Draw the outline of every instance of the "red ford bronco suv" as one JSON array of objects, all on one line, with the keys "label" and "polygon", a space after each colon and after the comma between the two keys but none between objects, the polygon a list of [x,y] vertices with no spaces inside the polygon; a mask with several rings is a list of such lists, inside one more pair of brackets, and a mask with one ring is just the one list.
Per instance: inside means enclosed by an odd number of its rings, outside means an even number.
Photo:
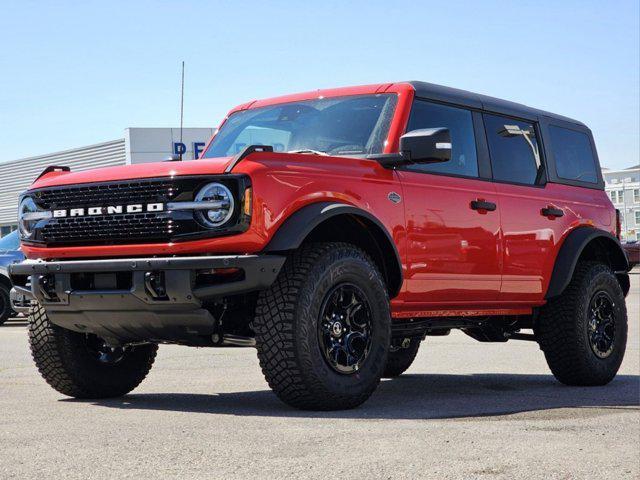
[{"label": "red ford bronco suv", "polygon": [[266,380],[281,400],[297,408],[325,410],[352,408],[367,400],[382,378],[398,376],[410,366],[423,339],[459,329],[480,342],[503,342],[513,339],[538,342],[556,379],[567,385],[604,385],[616,375],[625,351],[627,328],[625,297],[629,289],[628,262],[618,240],[619,221],[604,188],[591,131],[580,122],[510,102],[422,82],[403,82],[318,91],[246,103],[230,111],[199,161],[165,162],[74,172],[64,167],[49,167],[20,198],[19,222],[25,261],[10,268],[15,289],[36,301],[30,315],[29,337],[34,360],[45,380],[62,394],[80,398],[120,397],[135,388],[150,371],[160,342],[204,347],[255,346]]}]

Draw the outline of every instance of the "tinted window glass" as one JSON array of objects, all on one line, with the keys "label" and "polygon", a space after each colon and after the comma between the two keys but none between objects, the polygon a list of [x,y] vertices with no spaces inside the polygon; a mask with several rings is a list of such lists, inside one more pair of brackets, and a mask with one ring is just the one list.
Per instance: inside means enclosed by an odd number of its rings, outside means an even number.
[{"label": "tinted window glass", "polygon": [[234,155],[250,144],[270,145],[277,151],[286,152],[304,150],[311,150],[334,155],[357,155],[362,156],[375,153],[382,153],[397,101],[396,94],[378,94],[357,96],[322,98],[304,101],[287,103],[241,111],[232,114],[224,123],[201,158],[210,158]]},{"label": "tinted window glass", "polygon": [[408,124],[407,131],[428,128],[444,127],[450,130],[452,145],[452,157],[450,161],[442,163],[409,165],[406,169],[418,171],[444,173],[476,177],[478,176],[478,167],[474,132],[471,112],[464,109],[446,106],[418,100],[414,102]]},{"label": "tinted window glass", "polygon": [[535,184],[538,170],[536,157],[539,159],[539,149],[534,125],[530,123],[516,120],[506,117],[485,114],[484,119],[490,153],[493,176],[496,180],[526,184]]},{"label": "tinted window glass", "polygon": [[597,183],[598,179],[597,177],[595,161],[589,137],[584,133],[555,126],[550,126],[549,128],[551,139],[551,144],[556,166],[556,172],[559,177],[564,179],[581,181],[593,183]]}]

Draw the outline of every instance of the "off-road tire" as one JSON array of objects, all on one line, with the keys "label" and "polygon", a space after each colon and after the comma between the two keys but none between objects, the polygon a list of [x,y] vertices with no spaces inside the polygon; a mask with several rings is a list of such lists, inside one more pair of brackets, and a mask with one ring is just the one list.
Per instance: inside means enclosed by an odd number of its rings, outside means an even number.
[{"label": "off-road tire", "polygon": [[[608,384],[615,376],[622,362],[625,353],[627,334],[627,315],[624,295],[619,283],[609,267],[601,263],[589,261],[578,263],[571,281],[565,291],[542,308],[541,313],[536,323],[535,334],[553,375],[563,384],[575,386],[596,386]],[[589,315],[591,300],[601,291],[606,293],[613,301],[613,308],[615,320],[615,333],[613,341],[613,349],[607,358],[599,358],[593,351],[589,341],[588,330]]]},{"label": "off-road tire", "polygon": [[[259,295],[253,326],[256,336],[258,358],[266,380],[278,397],[287,404],[296,408],[312,410],[334,410],[354,408],[367,400],[377,387],[385,366],[390,342],[390,309],[388,295],[384,281],[374,262],[361,250],[352,245],[344,243],[317,243],[304,246],[289,257],[273,285]],[[347,374],[336,372],[329,364],[320,348],[318,328],[321,307],[328,292],[345,282],[357,285],[365,295],[370,307],[372,329],[370,350],[358,371]]]},{"label": "off-road tire", "polygon": [[406,348],[399,347],[397,350],[392,349],[388,354],[387,362],[382,377],[385,378],[393,378],[401,375],[411,366],[417,355],[421,342],[421,338],[415,337],[410,339],[410,345]]},{"label": "off-road tire", "polygon": [[9,289],[4,285],[0,284],[0,325],[4,324],[11,316],[13,312],[10,300]]},{"label": "off-road tire", "polygon": [[125,395],[137,387],[147,375],[153,365],[158,347],[155,343],[131,347],[117,363],[111,364],[100,363],[88,350],[86,344],[86,335],[62,328],[50,322],[44,309],[39,304],[31,307],[29,318],[29,339],[32,355],[38,370],[49,385],[62,394],[81,399],[94,399],[118,397]]}]

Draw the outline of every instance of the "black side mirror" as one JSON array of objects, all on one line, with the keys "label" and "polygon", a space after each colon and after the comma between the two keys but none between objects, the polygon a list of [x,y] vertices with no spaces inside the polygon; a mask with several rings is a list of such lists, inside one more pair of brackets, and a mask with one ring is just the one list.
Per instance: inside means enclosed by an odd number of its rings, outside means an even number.
[{"label": "black side mirror", "polygon": [[435,163],[446,162],[451,159],[451,139],[450,130],[446,128],[430,128],[414,130],[409,132],[400,137],[400,153],[407,163]]}]

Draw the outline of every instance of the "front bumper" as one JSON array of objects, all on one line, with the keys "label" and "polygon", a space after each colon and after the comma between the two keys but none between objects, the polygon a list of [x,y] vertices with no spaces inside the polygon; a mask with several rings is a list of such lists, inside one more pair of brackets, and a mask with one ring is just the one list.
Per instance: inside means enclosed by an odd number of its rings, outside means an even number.
[{"label": "front bumper", "polygon": [[[273,283],[287,258],[279,255],[238,255],[234,256],[208,256],[61,261],[28,260],[9,266],[9,273],[16,292],[35,300],[44,307],[51,322],[65,328],[84,333],[92,333],[114,343],[141,341],[167,341],[193,344],[200,337],[207,337],[214,333],[217,321],[202,304],[226,297],[266,289]],[[211,274],[233,271],[234,276],[212,282],[199,280],[203,273]]]}]

